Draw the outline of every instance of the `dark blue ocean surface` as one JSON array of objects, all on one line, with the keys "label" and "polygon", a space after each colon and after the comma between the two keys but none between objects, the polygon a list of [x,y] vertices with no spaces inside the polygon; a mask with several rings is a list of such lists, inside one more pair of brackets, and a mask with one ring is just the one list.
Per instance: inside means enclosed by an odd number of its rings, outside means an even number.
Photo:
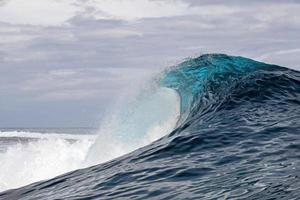
[{"label": "dark blue ocean surface", "polygon": [[80,169],[49,180],[36,183],[17,189],[9,190],[0,194],[0,199],[173,199],[278,199],[295,200],[300,198],[300,73],[283,67],[257,62],[246,58],[215,54],[210,54],[186,61],[168,70],[160,81],[161,86],[172,88],[177,91],[181,98],[181,116],[176,127],[170,134],[151,144],[126,155],[109,162],[84,169]]}]

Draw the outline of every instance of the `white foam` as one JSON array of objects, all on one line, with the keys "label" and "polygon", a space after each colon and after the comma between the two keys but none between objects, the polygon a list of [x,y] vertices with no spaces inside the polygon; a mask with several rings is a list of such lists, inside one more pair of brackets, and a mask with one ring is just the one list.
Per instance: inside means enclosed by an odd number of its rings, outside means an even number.
[{"label": "white foam", "polygon": [[[37,140],[26,143],[18,143],[9,147],[5,152],[0,153],[0,191],[8,189],[20,187],[34,182],[51,178],[69,171],[81,168],[87,152],[93,141],[90,136],[82,135],[56,134],[31,133],[29,132],[1,132],[1,137],[23,137],[36,138]],[[68,139],[77,140],[71,142]]]}]

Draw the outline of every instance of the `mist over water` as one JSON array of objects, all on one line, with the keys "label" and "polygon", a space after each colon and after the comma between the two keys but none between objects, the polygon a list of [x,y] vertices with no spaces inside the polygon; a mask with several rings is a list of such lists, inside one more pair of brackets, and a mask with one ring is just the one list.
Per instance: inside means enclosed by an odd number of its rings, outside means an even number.
[{"label": "mist over water", "polygon": [[123,93],[122,96],[115,106],[102,119],[99,130],[94,134],[50,133],[45,133],[18,131],[8,131],[0,133],[3,149],[0,153],[0,171],[5,173],[0,173],[0,191],[18,187],[38,181],[48,179],[73,170],[90,166],[108,161],[123,155],[152,142],[171,132],[174,128],[179,117],[180,104],[178,95],[174,90],[167,88],[161,88],[153,86],[141,89],[136,87],[127,95]]},{"label": "mist over water", "polygon": [[146,145],[154,141],[171,132],[175,126],[180,114],[180,101],[178,95],[174,90],[166,88],[156,88],[149,91],[144,91],[131,102],[124,101],[127,103],[120,106],[120,109],[110,115],[104,120],[99,132],[98,136],[95,142],[91,147],[87,155],[86,164],[89,165],[101,163],[125,154],[131,151]]}]

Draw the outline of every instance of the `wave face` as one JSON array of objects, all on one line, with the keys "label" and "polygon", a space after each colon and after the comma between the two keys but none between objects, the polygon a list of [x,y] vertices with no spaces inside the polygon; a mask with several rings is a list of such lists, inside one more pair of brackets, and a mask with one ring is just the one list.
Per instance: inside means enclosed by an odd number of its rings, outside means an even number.
[{"label": "wave face", "polygon": [[[177,91],[181,99],[181,115],[174,130],[166,136],[142,148],[106,163],[68,173],[49,180],[36,183],[17,189],[6,191],[0,194],[0,199],[140,199],[144,198],[163,199],[299,199],[300,193],[300,73],[290,69],[258,62],[246,58],[215,54],[210,54],[188,60],[166,71],[160,81],[161,86],[170,88]],[[147,115],[141,117],[147,118]]]}]

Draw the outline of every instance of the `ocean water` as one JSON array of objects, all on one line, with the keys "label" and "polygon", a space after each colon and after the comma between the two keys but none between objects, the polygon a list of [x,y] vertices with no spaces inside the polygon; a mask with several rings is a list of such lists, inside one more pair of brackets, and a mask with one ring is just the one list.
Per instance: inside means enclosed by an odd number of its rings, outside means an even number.
[{"label": "ocean water", "polygon": [[0,159],[1,163],[0,188],[0,199],[210,199],[299,199],[300,195],[300,72],[283,67],[263,63],[241,57],[237,57],[220,54],[207,54],[184,62],[176,66],[169,68],[155,78],[154,86],[146,89],[129,101],[122,104],[103,123],[99,130],[88,132],[69,132],[49,133],[49,131],[0,131],[1,145]]}]

